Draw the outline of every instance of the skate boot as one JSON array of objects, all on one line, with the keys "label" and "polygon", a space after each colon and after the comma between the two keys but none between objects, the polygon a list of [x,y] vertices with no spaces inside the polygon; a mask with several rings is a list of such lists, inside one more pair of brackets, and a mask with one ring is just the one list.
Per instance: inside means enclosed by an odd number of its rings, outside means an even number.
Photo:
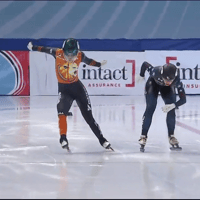
[{"label": "skate boot", "polygon": [[140,146],[141,144],[140,151],[143,152],[146,150],[144,148],[146,144],[147,138],[145,135],[141,135],[139,141],[138,139]]},{"label": "skate boot", "polygon": [[66,137],[66,135],[61,135],[60,140],[61,147],[64,149],[68,149],[66,150],[70,151],[68,141]]},{"label": "skate boot", "polygon": [[115,150],[111,147],[111,144],[103,137],[104,138],[99,139],[100,144],[106,149],[109,149],[113,151]]},{"label": "skate boot", "polygon": [[175,135],[171,135],[169,138],[169,142],[171,146],[172,144],[172,147],[170,147],[170,150],[178,150],[178,151],[182,150],[182,147],[179,147],[179,143],[178,140],[173,136]]},{"label": "skate boot", "polygon": [[68,112],[67,115],[68,116],[73,116],[72,112]]}]

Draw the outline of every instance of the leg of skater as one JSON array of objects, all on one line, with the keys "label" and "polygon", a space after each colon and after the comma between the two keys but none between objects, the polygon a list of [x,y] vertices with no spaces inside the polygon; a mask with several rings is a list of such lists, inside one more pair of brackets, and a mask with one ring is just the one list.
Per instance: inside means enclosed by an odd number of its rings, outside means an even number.
[{"label": "leg of skater", "polygon": [[62,147],[62,148],[70,150],[69,149],[69,144],[67,138],[67,114],[73,102],[73,98],[71,96],[61,92],[60,94],[59,92],[60,98],[59,96],[59,101],[57,105],[58,118],[58,122],[60,134],[60,143]]},{"label": "leg of skater", "polygon": [[79,81],[78,82],[78,89],[76,99],[77,104],[79,107],[83,117],[87,123],[90,127],[91,129],[98,139],[100,143],[103,147],[107,149],[111,149],[113,150],[110,143],[105,139],[101,131],[99,126],[95,120],[92,113],[92,109],[90,101],[89,96],[83,84]]},{"label": "leg of skater", "polygon": [[141,146],[141,151],[144,151],[144,147],[146,144],[148,132],[151,125],[153,114],[156,108],[158,95],[159,90],[159,86],[157,85],[153,79],[154,78],[149,78],[146,84],[145,89],[146,107],[146,109],[143,116],[142,131],[139,141],[139,143]]},{"label": "leg of skater", "polygon": [[[174,134],[176,119],[175,108],[171,110],[167,113],[166,121],[168,132],[168,136],[170,145],[172,145],[172,148],[170,149],[177,148],[177,150],[181,150],[181,147],[179,147],[179,143],[177,139],[175,138]],[[169,104],[175,103],[176,101],[176,95],[175,91],[173,87],[162,87],[160,91],[161,93],[161,95],[166,105]]]}]

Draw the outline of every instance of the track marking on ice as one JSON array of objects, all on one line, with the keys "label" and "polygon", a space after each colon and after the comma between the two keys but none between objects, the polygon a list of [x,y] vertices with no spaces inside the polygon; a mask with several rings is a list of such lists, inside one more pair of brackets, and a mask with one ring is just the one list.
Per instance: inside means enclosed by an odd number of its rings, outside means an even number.
[{"label": "track marking on ice", "polygon": [[103,167],[103,165],[101,164],[92,164],[89,166],[94,167]]},{"label": "track marking on ice", "polygon": [[176,125],[186,129],[190,131],[195,133],[200,134],[200,130],[198,129],[196,129],[190,126],[185,124],[178,121],[176,121]]},{"label": "track marking on ice", "polygon": [[29,150],[36,150],[40,149],[47,148],[47,146],[34,146],[30,147],[26,147],[14,148],[6,148],[0,149],[0,151],[23,151],[26,150],[24,151]]},{"label": "track marking on ice", "polygon": [[56,166],[57,163],[55,158],[54,157],[47,154],[44,155],[46,155],[54,160],[54,164],[45,163],[45,165],[43,162],[43,165],[54,166]]}]

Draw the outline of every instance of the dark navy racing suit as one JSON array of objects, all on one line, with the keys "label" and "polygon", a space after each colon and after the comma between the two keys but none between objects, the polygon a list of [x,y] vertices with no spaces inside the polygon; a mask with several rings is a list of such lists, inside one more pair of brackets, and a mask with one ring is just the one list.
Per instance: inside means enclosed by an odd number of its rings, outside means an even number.
[{"label": "dark navy racing suit", "polygon": [[[144,62],[141,67],[140,76],[144,77],[146,70],[149,72],[150,76],[147,81],[145,87],[146,109],[143,116],[142,133],[143,136],[144,134],[147,138],[148,131],[150,127],[152,121],[152,117],[154,112],[156,108],[158,95],[160,91],[161,96],[165,103],[166,104],[170,104],[174,103],[176,107],[177,108],[182,105],[186,103],[186,97],[184,88],[179,76],[180,75],[176,76],[176,77],[170,86],[165,86],[165,84],[161,74],[161,70],[162,66],[158,66],[154,67],[150,64],[148,62]],[[166,119],[168,131],[168,136],[170,136],[174,134],[175,124],[175,109],[173,109],[167,113],[167,119]],[[180,98],[177,102],[176,99],[176,90],[177,88],[179,98]]]}]

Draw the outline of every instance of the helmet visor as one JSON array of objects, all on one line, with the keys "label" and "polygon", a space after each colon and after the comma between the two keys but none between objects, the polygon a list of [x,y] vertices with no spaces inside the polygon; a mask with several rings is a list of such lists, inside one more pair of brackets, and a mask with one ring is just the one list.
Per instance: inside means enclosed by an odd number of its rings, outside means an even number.
[{"label": "helmet visor", "polygon": [[78,50],[74,50],[70,52],[68,51],[64,51],[64,55],[65,59],[71,62],[76,60],[77,58]]}]

